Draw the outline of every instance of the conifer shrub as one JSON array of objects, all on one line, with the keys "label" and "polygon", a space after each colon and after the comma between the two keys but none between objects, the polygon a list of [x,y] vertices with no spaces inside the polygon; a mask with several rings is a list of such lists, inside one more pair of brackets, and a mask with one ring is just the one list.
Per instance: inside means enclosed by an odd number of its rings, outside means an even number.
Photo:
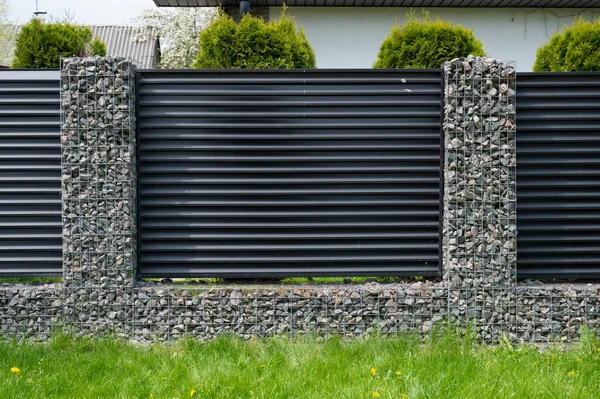
[{"label": "conifer shrub", "polygon": [[481,41],[476,38],[472,30],[466,28],[461,25],[455,25],[450,22],[441,20],[437,16],[435,20],[429,19],[429,14],[424,12],[424,19],[416,18],[412,10],[407,16],[407,20],[401,25],[395,25],[382,44],[373,68],[438,68],[446,61],[456,58],[470,55],[481,56],[486,55]]},{"label": "conifer shrub", "polygon": [[106,55],[106,45],[99,39],[92,41],[92,33],[90,28],[68,23],[55,22],[47,23],[38,18],[33,18],[30,22],[24,25],[16,38],[13,68],[60,68],[60,57],[95,55]]},{"label": "conifer shrub", "polygon": [[553,35],[549,41],[537,50],[536,59],[533,66],[533,71],[538,72],[600,71],[600,18],[593,22],[587,22],[580,17],[575,20],[573,25]]},{"label": "conifer shrub", "polygon": [[252,69],[275,68],[314,68],[316,64],[315,54],[302,28],[297,29],[295,20],[287,16],[284,9],[280,19],[266,22],[261,18],[245,14],[238,24],[229,16],[222,11],[200,35],[199,53],[194,65],[195,68],[247,68]]},{"label": "conifer shrub", "polygon": [[107,48],[106,45],[100,38],[96,37],[91,41],[90,46],[89,45],[91,55],[104,56],[106,56],[107,52]]}]

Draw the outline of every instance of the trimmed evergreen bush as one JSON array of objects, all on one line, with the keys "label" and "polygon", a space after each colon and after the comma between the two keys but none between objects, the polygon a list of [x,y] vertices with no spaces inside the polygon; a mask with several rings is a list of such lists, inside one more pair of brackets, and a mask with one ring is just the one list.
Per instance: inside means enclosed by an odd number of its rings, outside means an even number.
[{"label": "trimmed evergreen bush", "polygon": [[539,72],[600,71],[600,18],[593,22],[587,22],[580,17],[575,20],[574,24],[570,27],[565,28],[562,32],[554,34],[550,40],[538,49],[533,67],[534,72]]},{"label": "trimmed evergreen bush", "polygon": [[424,12],[424,19],[415,18],[414,12],[410,11],[404,24],[394,26],[388,36],[382,43],[377,59],[374,64],[374,68],[439,68],[443,62],[460,57],[465,57],[471,54],[477,56],[486,55],[482,43],[474,35],[473,31],[460,25],[453,25],[451,22],[440,20],[438,16],[435,20],[430,20],[429,14]]},{"label": "trimmed evergreen bush", "polygon": [[104,56],[106,56],[107,52],[107,48],[106,45],[100,38],[96,37],[91,41],[90,46],[89,45],[91,55]]},{"label": "trimmed evergreen bush", "polygon": [[221,12],[210,25],[200,33],[200,49],[194,67],[199,68],[247,68],[251,69],[274,68],[314,68],[316,64],[314,52],[302,29],[297,29],[294,20],[286,15],[284,10],[279,20],[266,22],[261,18],[255,17],[248,14],[244,15],[238,24],[231,17]]},{"label": "trimmed evergreen bush", "polygon": [[33,18],[30,22],[24,25],[16,38],[15,51],[15,56],[12,67],[17,68],[60,68],[60,57],[95,55],[106,55],[106,45],[99,39],[92,41],[92,33],[90,28],[68,23],[46,23],[38,18]]}]

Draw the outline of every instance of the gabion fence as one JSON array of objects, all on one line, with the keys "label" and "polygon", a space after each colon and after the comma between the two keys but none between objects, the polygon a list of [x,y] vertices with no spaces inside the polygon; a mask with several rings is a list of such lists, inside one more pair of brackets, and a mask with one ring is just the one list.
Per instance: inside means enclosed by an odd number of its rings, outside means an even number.
[{"label": "gabion fence", "polygon": [[235,334],[245,338],[275,334],[339,334],[351,336],[374,334],[430,333],[437,323],[449,322],[464,325],[472,322],[480,339],[494,341],[506,334],[511,340],[533,342],[576,339],[580,326],[598,327],[600,316],[599,285],[516,283],[516,278],[515,133],[516,129],[515,72],[513,64],[475,56],[451,61],[444,65],[444,120],[445,146],[444,173],[443,280],[382,285],[219,287],[180,286],[136,281],[136,213],[135,70],[129,59],[98,58],[64,59],[61,73],[63,121],[62,125],[63,237],[64,282],[44,285],[0,284],[0,335],[5,338],[47,339],[54,331],[65,331],[80,335],[115,335],[140,341],[169,340],[189,336],[207,340],[221,334]]}]

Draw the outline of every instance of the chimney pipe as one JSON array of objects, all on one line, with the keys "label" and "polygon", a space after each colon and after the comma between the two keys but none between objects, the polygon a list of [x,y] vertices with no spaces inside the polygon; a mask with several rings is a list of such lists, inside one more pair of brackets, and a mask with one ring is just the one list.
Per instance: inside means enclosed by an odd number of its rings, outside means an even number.
[{"label": "chimney pipe", "polygon": [[250,12],[250,4],[249,0],[240,0],[240,19],[242,18],[244,14],[249,14]]}]

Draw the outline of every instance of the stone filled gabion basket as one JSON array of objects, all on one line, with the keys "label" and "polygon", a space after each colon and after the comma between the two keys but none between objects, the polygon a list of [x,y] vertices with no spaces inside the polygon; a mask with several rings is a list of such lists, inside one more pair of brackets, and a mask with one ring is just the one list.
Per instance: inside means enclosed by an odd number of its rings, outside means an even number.
[{"label": "stone filled gabion basket", "polygon": [[62,312],[62,287],[54,284],[41,286],[16,283],[18,284],[0,284],[0,339],[26,339],[43,341],[48,339],[55,333],[62,330],[63,321]]},{"label": "stone filled gabion basket", "polygon": [[131,60],[122,58],[87,57],[62,60],[61,76],[62,94],[61,102],[62,112],[61,138],[62,146],[63,247],[64,284],[68,286],[72,284],[94,286],[133,284],[135,267],[135,187],[136,183],[135,166],[135,67]]},{"label": "stone filled gabion basket", "polygon": [[440,288],[432,289],[423,282],[410,284],[402,283],[388,286],[376,284],[358,286],[282,288],[278,287],[248,288],[238,287],[203,289],[188,287],[177,288],[150,283],[138,287],[134,294],[133,311],[134,327],[133,332],[135,341],[178,339],[186,335],[208,340],[222,334],[234,334],[247,339],[251,337],[278,334],[295,335],[312,333],[321,335],[334,334],[357,337],[378,333],[397,334],[414,332],[429,333],[435,324],[445,319],[447,304],[446,291]]},{"label": "stone filled gabion basket", "polygon": [[515,315],[514,292],[516,281],[516,218],[515,69],[513,65],[488,58],[470,56],[455,59],[443,65],[445,80],[443,129],[445,133],[444,238],[444,265],[448,283],[451,316],[470,319],[477,324],[488,327],[489,339],[503,331]]}]

